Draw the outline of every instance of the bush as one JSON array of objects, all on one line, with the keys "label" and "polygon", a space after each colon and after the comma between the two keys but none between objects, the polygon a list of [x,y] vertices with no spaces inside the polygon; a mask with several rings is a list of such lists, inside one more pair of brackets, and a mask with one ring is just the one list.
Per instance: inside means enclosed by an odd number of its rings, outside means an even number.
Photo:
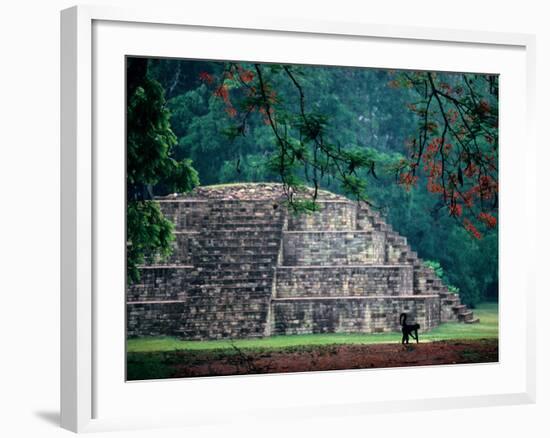
[{"label": "bush", "polygon": [[450,284],[448,277],[445,273],[443,268],[439,262],[431,260],[426,260],[424,263],[425,266],[431,268],[435,273],[442,281],[450,292],[456,294],[460,294],[460,289],[454,285]]}]

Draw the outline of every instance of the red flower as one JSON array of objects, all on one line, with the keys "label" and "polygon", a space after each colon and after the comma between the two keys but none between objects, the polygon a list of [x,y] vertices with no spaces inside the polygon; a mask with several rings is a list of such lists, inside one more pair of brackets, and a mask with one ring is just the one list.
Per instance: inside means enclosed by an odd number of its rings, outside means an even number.
[{"label": "red flower", "polygon": [[220,85],[222,86],[218,87],[214,93],[214,95],[223,99],[226,104],[230,104],[229,97],[229,93],[227,85]]},{"label": "red flower", "polygon": [[487,225],[487,227],[491,228],[495,228],[497,223],[497,219],[495,217],[488,213],[483,212],[478,215],[479,219]]},{"label": "red flower", "polygon": [[485,137],[485,139],[488,143],[493,144],[494,142],[494,138],[490,135],[486,134]]},{"label": "red flower", "polygon": [[464,173],[466,176],[471,178],[472,177],[479,172],[479,170],[477,166],[472,163],[471,163],[465,168]]},{"label": "red flower", "polygon": [[237,111],[234,107],[230,106],[227,106],[225,110],[228,115],[232,118],[233,118],[237,115]]},{"label": "red flower", "polygon": [[429,191],[432,193],[442,193],[445,191],[444,190],[443,186],[439,184],[434,182],[434,179],[430,177],[429,179],[428,177],[427,187],[428,191]]},{"label": "red flower", "polygon": [[464,202],[467,207],[472,208],[474,204],[473,199],[473,194],[469,192],[467,192],[463,194],[463,196]]},{"label": "red flower", "polygon": [[479,190],[480,196],[484,199],[491,199],[494,193],[498,192],[498,184],[491,176],[485,175],[479,176]]},{"label": "red flower", "polygon": [[240,74],[240,78],[244,83],[248,83],[251,82],[254,78],[254,73],[251,71],[247,70],[243,70]]},{"label": "red flower", "polygon": [[428,146],[427,149],[428,152],[433,154],[434,153],[438,152],[440,147],[441,147],[442,141],[443,140],[439,137],[438,137],[434,139],[433,139]]},{"label": "red flower", "polygon": [[483,113],[489,113],[491,108],[488,102],[484,100],[481,100],[479,104],[479,110]]},{"label": "red flower", "polygon": [[480,232],[477,229],[468,219],[464,219],[464,226],[467,231],[474,237],[479,240],[480,238],[481,240],[482,236]]},{"label": "red flower", "polygon": [[459,116],[459,115],[458,111],[452,109],[448,111],[447,116],[449,120],[450,123],[453,124],[456,122]]},{"label": "red flower", "polygon": [[200,72],[199,75],[200,80],[209,84],[212,84],[214,80],[213,76],[210,74],[206,72]]},{"label": "red flower", "polygon": [[452,91],[452,87],[447,83],[442,82],[439,87],[447,93],[451,93]]},{"label": "red flower", "polygon": [[404,174],[400,174],[400,183],[405,186],[406,190],[409,191],[413,185],[416,185],[418,178],[419,177],[411,174],[413,173],[402,173]]},{"label": "red flower", "polygon": [[450,210],[450,214],[451,216],[460,217],[462,214],[463,208],[462,210],[462,205],[458,204],[455,203],[455,204],[450,205],[449,210]]}]

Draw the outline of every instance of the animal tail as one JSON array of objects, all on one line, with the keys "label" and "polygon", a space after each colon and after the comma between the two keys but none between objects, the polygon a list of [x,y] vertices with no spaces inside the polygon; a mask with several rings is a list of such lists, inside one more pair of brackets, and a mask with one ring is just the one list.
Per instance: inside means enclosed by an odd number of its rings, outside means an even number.
[{"label": "animal tail", "polygon": [[400,316],[400,325],[403,326],[406,322],[407,315],[406,313],[402,313]]}]

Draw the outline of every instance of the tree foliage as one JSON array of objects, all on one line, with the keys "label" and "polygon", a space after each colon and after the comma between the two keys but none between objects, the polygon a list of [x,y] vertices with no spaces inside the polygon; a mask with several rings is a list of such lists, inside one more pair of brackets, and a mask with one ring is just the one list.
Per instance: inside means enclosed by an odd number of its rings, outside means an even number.
[{"label": "tree foliage", "polygon": [[162,214],[157,203],[151,201],[155,187],[162,187],[166,190],[175,191],[186,191],[198,184],[198,176],[189,159],[177,160],[172,157],[173,148],[177,143],[177,139],[170,126],[170,114],[165,105],[164,91],[162,85],[148,75],[148,60],[141,58],[129,58],[127,66],[127,198],[127,274],[129,282],[139,280],[138,266],[144,263],[147,256],[157,255],[164,256],[170,254],[173,226]]}]

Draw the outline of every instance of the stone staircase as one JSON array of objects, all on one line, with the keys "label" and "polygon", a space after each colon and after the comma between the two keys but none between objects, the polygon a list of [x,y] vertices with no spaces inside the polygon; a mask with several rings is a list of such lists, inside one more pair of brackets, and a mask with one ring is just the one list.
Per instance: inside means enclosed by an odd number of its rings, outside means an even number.
[{"label": "stone staircase", "polygon": [[318,213],[296,216],[285,210],[280,186],[272,184],[252,184],[218,188],[201,188],[191,196],[158,199],[165,216],[175,224],[174,252],[166,261],[153,256],[148,264],[141,267],[142,281],[127,288],[127,336],[149,336],[170,335],[188,339],[246,338],[283,334],[347,332],[383,332],[399,330],[399,314],[406,311],[425,331],[447,321],[471,323],[478,321],[455,294],[451,293],[408,245],[406,238],[393,231],[377,212],[339,196],[325,192],[319,199],[321,209]]},{"label": "stone staircase", "polygon": [[386,261],[390,263],[397,262],[401,263],[412,264],[414,271],[414,279],[413,286],[414,294],[438,294],[441,299],[441,322],[463,322],[469,324],[478,323],[479,319],[475,318],[473,312],[460,302],[460,298],[457,294],[450,292],[440,279],[431,268],[427,267],[414,251],[408,246],[406,238],[396,233],[389,224],[385,223],[379,214],[371,210],[363,205],[359,205],[357,211],[357,223],[366,229],[384,230],[386,234]]}]

